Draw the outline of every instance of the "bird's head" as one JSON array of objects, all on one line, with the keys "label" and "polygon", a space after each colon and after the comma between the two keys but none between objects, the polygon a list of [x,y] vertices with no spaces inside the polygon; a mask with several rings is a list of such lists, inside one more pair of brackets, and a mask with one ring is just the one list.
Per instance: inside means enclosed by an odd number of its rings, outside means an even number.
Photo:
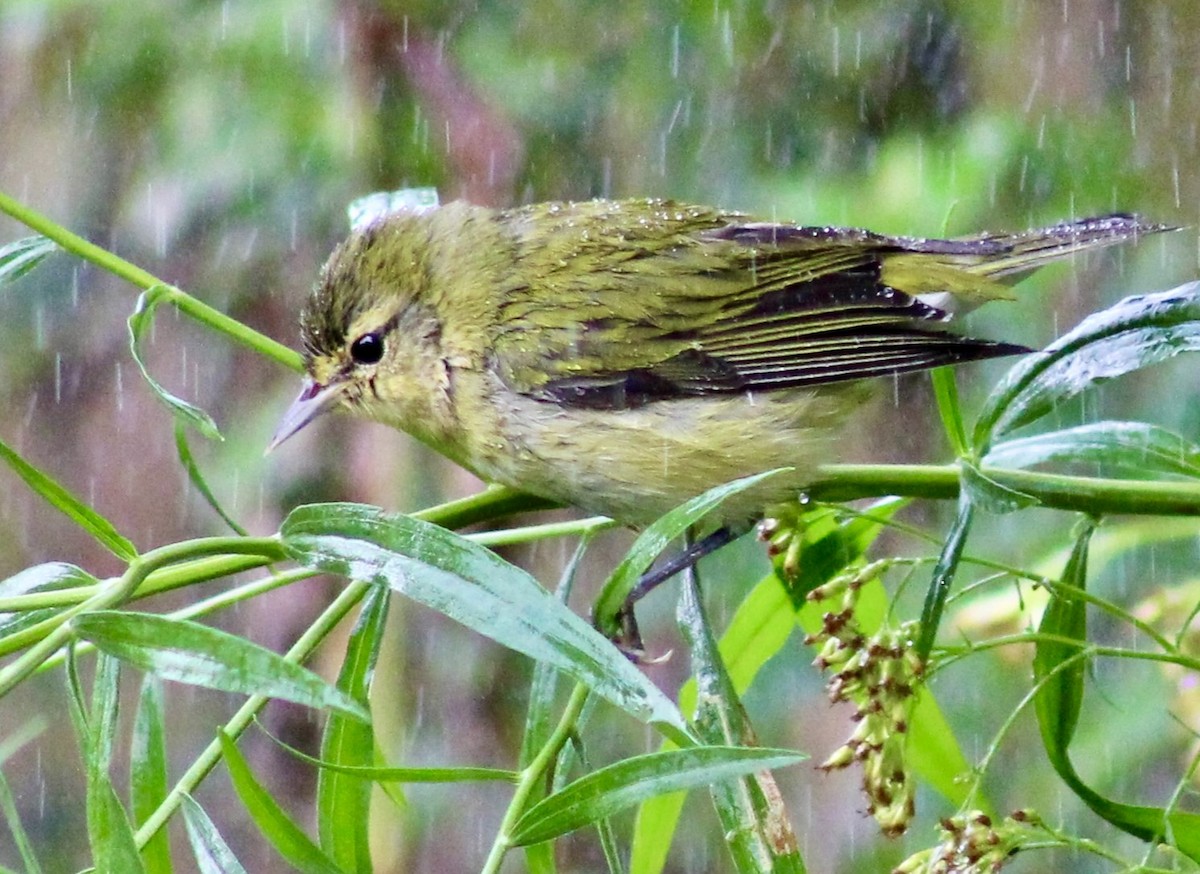
[{"label": "bird's head", "polygon": [[356,232],[335,250],[323,269],[301,318],[307,373],[301,393],[286,412],[269,447],[274,448],[325,412],[341,409],[422,435],[439,397],[448,390],[448,374],[441,348],[442,322],[430,303],[429,285],[431,277],[427,225],[413,216],[395,215]]}]

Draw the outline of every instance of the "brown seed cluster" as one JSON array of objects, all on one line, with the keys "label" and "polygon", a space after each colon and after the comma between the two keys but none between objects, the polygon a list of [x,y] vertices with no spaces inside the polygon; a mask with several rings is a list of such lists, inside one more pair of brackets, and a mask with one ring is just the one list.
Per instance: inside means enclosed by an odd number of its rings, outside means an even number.
[{"label": "brown seed cluster", "polygon": [[902,835],[914,815],[915,782],[904,758],[909,714],[915,700],[913,691],[924,669],[913,648],[917,622],[907,622],[896,628],[883,628],[869,636],[860,631],[855,613],[858,592],[864,584],[882,573],[891,562],[877,561],[837,577],[810,593],[809,600],[820,601],[841,598],[839,611],[824,614],[822,629],[805,640],[819,652],[813,664],[832,673],[826,687],[833,702],[850,702],[855,708],[855,729],[851,737],[819,767],[826,770],[840,769],[859,761],[863,770],[862,787],[868,799],[868,809],[887,836]]},{"label": "brown seed cluster", "polygon": [[1024,844],[1047,839],[1048,833],[1038,816],[1030,810],[1018,810],[997,825],[984,813],[977,811],[941,820],[941,841],[937,846],[923,850],[911,856],[893,870],[893,874],[995,874]]}]

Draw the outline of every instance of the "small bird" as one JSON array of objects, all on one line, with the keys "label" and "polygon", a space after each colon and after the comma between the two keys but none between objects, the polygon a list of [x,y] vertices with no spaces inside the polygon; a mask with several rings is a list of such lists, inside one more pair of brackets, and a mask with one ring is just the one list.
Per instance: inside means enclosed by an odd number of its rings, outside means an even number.
[{"label": "small bird", "polygon": [[887,236],[856,228],[812,227],[756,220],[741,213],[659,200],[551,202],[498,211],[457,201],[425,212],[389,212],[353,233],[327,261],[300,320],[309,378],[271,441],[273,448],[325,411],[340,409],[402,429],[481,477],[640,528],[686,500],[718,484],[769,469],[792,468],[730,499],[719,522],[742,531],[769,505],[794,499],[822,463],[836,459],[839,430],[871,393],[871,378],[1031,351],[1021,345],[959,336],[943,327],[951,315],[992,299],[1011,297],[1008,285],[1050,260],[1169,229],[1123,213],[1065,222],[1041,230],[940,239]]}]

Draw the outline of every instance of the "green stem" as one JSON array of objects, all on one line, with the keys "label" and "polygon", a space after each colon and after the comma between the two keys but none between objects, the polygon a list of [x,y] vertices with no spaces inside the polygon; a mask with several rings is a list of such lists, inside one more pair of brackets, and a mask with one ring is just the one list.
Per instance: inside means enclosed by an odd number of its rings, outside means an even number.
[{"label": "green stem", "polygon": [[[258,568],[272,562],[260,555],[238,555],[209,557],[181,563],[152,572],[132,595],[130,599],[140,599],[181,587],[211,580]],[[21,612],[74,605],[92,596],[102,584],[96,584],[39,592],[33,592],[0,599],[0,613]],[[0,642],[0,656],[5,653]]]},{"label": "green stem", "polygon": [[588,687],[578,682],[573,690],[557,726],[529,765],[520,772],[518,783],[481,874],[494,874],[498,871],[505,855],[511,847],[510,838],[514,827],[525,810],[527,801],[573,733],[589,693]]},{"label": "green stem", "polygon": [[1003,740],[1009,733],[1024,710],[1034,702],[1040,692],[1050,680],[1081,660],[1086,660],[1092,652],[1089,648],[1080,651],[1065,659],[1057,665],[1034,685],[1004,720],[989,744],[988,748],[979,762],[972,771],[972,779],[963,802],[963,809],[975,806],[974,799],[980,791],[983,780],[991,763],[998,753]]},{"label": "green stem", "polygon": [[480,522],[489,521],[517,513],[556,508],[562,505],[543,498],[530,495],[508,486],[492,484],[475,494],[430,508],[412,513],[413,517],[450,529],[459,529]]},{"label": "green stem", "polygon": [[[190,794],[208,774],[221,758],[220,744],[215,739],[196,759],[181,777],[156,809],[136,831],[135,840],[139,849],[144,847],[165,824],[178,808],[184,795]],[[369,584],[356,582],[349,584],[309,627],[284,656],[286,660],[298,664],[304,662],[344,617],[365,595]],[[240,736],[270,699],[259,694],[250,697],[222,729],[228,736],[235,739]]]},{"label": "green stem", "polygon": [[596,532],[613,527],[617,524],[607,517],[599,516],[582,519],[528,526],[501,529],[464,535],[466,539],[485,546],[494,547],[536,542],[542,540],[564,537],[589,537]]},{"label": "green stem", "polygon": [[51,240],[66,251],[84,259],[145,290],[157,286],[167,288],[164,297],[185,313],[202,324],[239,342],[297,372],[304,372],[303,358],[299,353],[258,332],[129,262],[73,233],[0,191],[0,210]]},{"label": "green stem", "polygon": [[[1008,488],[1030,495],[1046,507],[1098,515],[1123,514],[1148,515],[1200,515],[1200,483],[1114,479],[1063,475],[1024,470],[985,466],[980,469],[989,478]],[[957,464],[941,465],[828,465],[818,471],[819,478],[804,491],[812,499],[836,502],[883,496],[895,496],[934,499],[956,499],[960,489],[960,470]]]},{"label": "green stem", "polygon": [[103,584],[92,597],[58,614],[49,621],[54,627],[20,656],[0,671],[0,698],[33,672],[57,650],[68,643],[72,635],[70,619],[84,612],[113,608],[127,601],[151,572],[167,565],[194,558],[224,554],[265,556],[275,562],[287,558],[278,538],[213,537],[175,543],[145,553],[131,561],[124,574]]}]

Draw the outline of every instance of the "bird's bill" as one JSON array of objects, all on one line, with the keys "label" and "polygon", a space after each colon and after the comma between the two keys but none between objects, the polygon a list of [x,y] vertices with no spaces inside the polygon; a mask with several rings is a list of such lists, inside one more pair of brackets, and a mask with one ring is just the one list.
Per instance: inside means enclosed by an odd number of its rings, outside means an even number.
[{"label": "bird's bill", "polygon": [[266,451],[270,452],[303,428],[314,419],[331,408],[341,394],[341,385],[336,381],[326,386],[322,386],[310,378],[305,378],[301,392],[284,414]]}]

